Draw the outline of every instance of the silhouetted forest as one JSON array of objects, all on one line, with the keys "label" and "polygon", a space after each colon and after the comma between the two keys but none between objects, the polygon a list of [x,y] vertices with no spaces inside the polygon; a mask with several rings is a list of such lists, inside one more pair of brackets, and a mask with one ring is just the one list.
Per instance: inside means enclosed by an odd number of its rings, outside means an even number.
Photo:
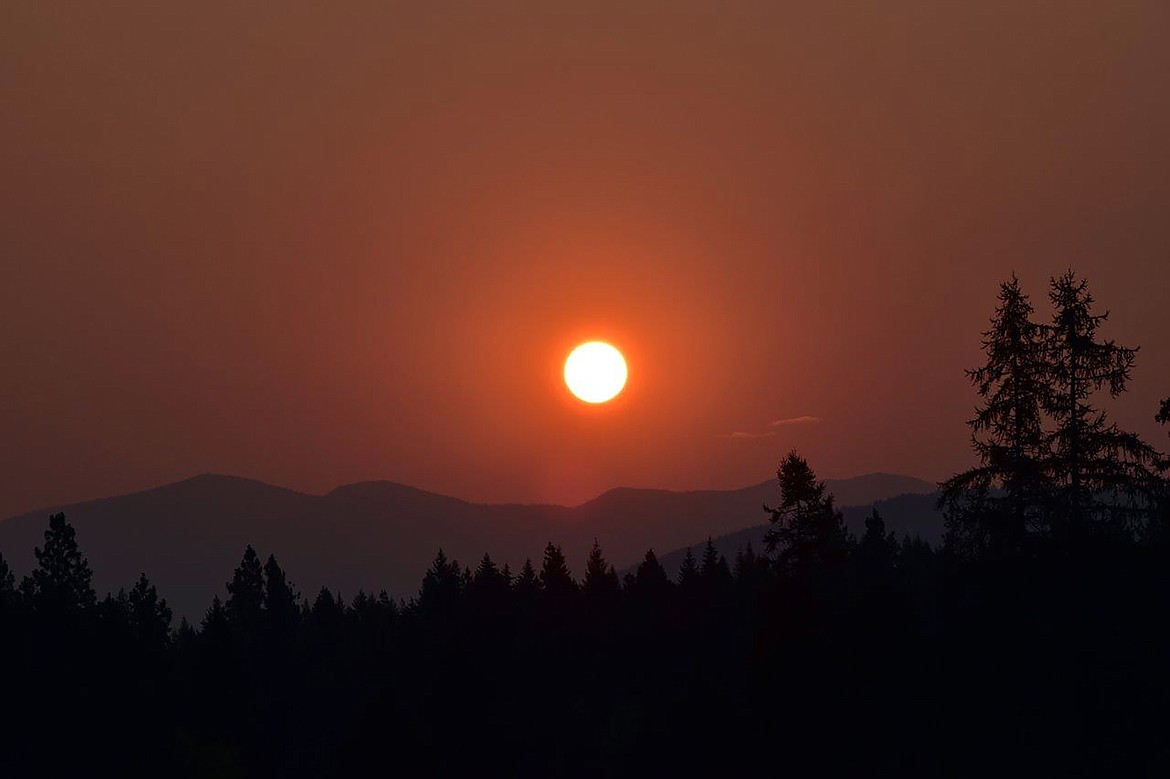
[{"label": "silhouetted forest", "polygon": [[[160,776],[492,776],[525,777],[723,776],[763,770],[774,775],[1165,775],[1170,763],[1166,726],[1170,702],[1170,495],[1164,454],[1111,421],[1099,401],[1124,393],[1137,352],[1098,337],[1101,322],[1085,282],[1069,273],[1051,281],[1052,318],[1041,323],[1015,277],[1004,284],[984,342],[985,364],[968,372],[980,401],[970,425],[977,464],[941,485],[948,535],[939,549],[917,538],[895,538],[875,510],[859,538],[847,531],[832,496],[798,452],[782,458],[765,546],[724,558],[711,543],[689,555],[672,580],[650,550],[636,570],[620,578],[597,543],[587,560],[570,561],[550,542],[542,559],[513,571],[486,556],[468,566],[437,552],[415,598],[403,603],[379,594],[298,593],[273,555],[264,560],[250,547],[199,625],[178,624],[145,574],[129,589],[98,599],[86,559],[64,515],[51,516],[34,570],[19,583],[0,557],[0,661],[5,673],[1,776],[63,776],[75,772]],[[1170,398],[1151,413],[1170,423]]]}]

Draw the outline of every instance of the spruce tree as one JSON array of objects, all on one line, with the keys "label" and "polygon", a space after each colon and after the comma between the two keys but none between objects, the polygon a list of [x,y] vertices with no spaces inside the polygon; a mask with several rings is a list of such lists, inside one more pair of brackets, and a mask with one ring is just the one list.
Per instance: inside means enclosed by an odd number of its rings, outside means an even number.
[{"label": "spruce tree", "polygon": [[87,560],[77,544],[75,530],[66,520],[62,512],[49,517],[49,526],[44,535],[44,547],[35,547],[34,552],[38,565],[27,578],[26,590],[30,593],[33,607],[38,611],[54,613],[79,613],[95,607],[96,595],[92,585],[92,573]]},{"label": "spruce tree", "polygon": [[776,473],[782,500],[776,508],[765,507],[771,524],[764,537],[767,552],[776,554],[775,563],[782,574],[802,576],[840,563],[847,557],[849,541],[841,513],[835,508],[832,495],[828,493],[824,482],[819,481],[805,459],[792,450],[782,462]]},{"label": "spruce tree", "polygon": [[1153,511],[1161,482],[1156,469],[1160,454],[1134,434],[1122,430],[1090,402],[1095,394],[1103,390],[1115,398],[1125,391],[1138,349],[1119,346],[1113,340],[1099,340],[1098,329],[1108,319],[1108,312],[1096,315],[1086,281],[1070,271],[1051,280],[1050,298],[1054,311],[1046,347],[1051,376],[1045,407],[1055,427],[1050,434],[1051,472],[1056,497],[1055,532],[1074,538],[1095,527],[1103,527],[1127,537],[1142,526]]},{"label": "spruce tree", "polygon": [[953,477],[940,485],[940,501],[948,526],[949,539],[954,546],[976,552],[991,547],[1003,552],[1019,549],[1028,531],[1040,529],[1044,521],[1043,505],[1048,486],[1046,465],[1048,460],[1043,421],[1048,376],[1046,366],[1044,328],[1032,321],[1033,309],[1027,295],[1022,291],[1016,274],[1000,285],[999,303],[981,342],[987,362],[966,372],[981,401],[969,423],[972,444],[980,465]]}]

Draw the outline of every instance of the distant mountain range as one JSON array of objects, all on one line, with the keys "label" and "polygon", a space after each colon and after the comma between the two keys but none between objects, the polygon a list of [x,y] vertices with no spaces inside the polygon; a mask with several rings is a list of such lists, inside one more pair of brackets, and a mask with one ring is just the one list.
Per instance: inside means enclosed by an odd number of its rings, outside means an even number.
[{"label": "distant mountain range", "polygon": [[[595,537],[611,563],[620,569],[635,564],[647,550],[680,550],[689,545],[697,549],[709,536],[717,538],[729,557],[750,538],[759,550],[764,503],[778,502],[778,487],[773,480],[737,490],[677,491],[618,488],[574,508],[556,505],[477,504],[391,482],[365,482],[340,487],[324,495],[310,495],[239,477],[205,475],[142,492],[31,512],[0,522],[0,551],[20,576],[34,565],[33,547],[42,544],[49,514],[64,510],[92,567],[99,594],[129,585],[144,571],[179,614],[196,620],[225,585],[248,543],[264,557],[273,552],[294,583],[309,598],[323,585],[350,597],[360,589],[408,598],[414,594],[438,547],[473,569],[484,552],[517,570],[528,557],[538,566],[548,540],[562,546],[575,574],[580,574]],[[911,477],[879,473],[827,482],[855,533],[874,501],[886,501],[882,509],[891,528],[934,539],[941,535],[941,523],[933,513],[933,484]]]}]

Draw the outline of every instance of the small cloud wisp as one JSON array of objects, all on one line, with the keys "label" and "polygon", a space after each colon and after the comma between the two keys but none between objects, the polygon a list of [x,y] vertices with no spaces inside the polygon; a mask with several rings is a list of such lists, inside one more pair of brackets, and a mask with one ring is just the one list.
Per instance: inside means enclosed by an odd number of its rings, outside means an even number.
[{"label": "small cloud wisp", "polygon": [[769,423],[769,427],[777,427],[796,424],[814,423],[821,421],[821,418],[809,415],[804,415],[795,417],[778,419]]},{"label": "small cloud wisp", "polygon": [[795,417],[778,419],[768,423],[768,429],[757,432],[737,431],[724,434],[717,434],[716,438],[737,439],[753,439],[773,437],[781,432],[780,428],[791,425],[815,423],[821,421],[820,417],[808,415],[803,415]]}]

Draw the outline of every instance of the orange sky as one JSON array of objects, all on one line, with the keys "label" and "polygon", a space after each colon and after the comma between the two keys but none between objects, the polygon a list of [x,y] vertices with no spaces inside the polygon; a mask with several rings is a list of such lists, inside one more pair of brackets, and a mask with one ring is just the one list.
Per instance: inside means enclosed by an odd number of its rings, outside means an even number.
[{"label": "orange sky", "polygon": [[[1170,393],[1170,57],[1167,3],[935,3],[634,3],[287,3],[275,4],[3,3],[0,21],[0,514],[155,485],[212,470],[314,491],[361,479],[387,478],[476,500],[579,501],[612,486],[733,487],[768,478],[784,451],[798,446],[823,477],[887,469],[937,480],[970,462],[965,422],[976,400],[962,373],[975,363],[998,283],[1015,268],[1043,310],[1046,278],[1071,266],[1087,276],[1098,300],[1114,312],[1105,335],[1142,347],[1131,391],[1113,410],[1118,421],[1167,446],[1152,420],[1157,398]],[[620,345],[631,364],[628,391],[612,405],[596,409],[571,401],[560,382],[561,363],[573,343],[594,337]]]}]

